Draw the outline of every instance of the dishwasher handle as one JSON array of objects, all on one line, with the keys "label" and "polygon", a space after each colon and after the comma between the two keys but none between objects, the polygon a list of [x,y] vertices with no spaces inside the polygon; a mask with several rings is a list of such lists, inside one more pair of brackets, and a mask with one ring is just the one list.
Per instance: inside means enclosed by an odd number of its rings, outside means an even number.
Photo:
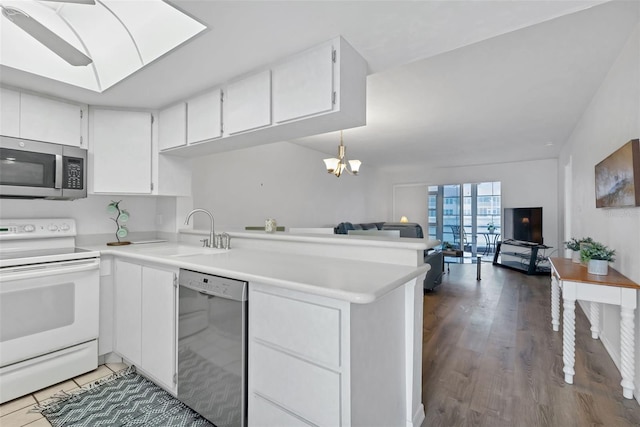
[{"label": "dishwasher handle", "polygon": [[204,289],[199,286],[195,286],[184,282],[179,284],[179,286],[192,290],[206,296],[211,297],[218,297],[236,301],[246,301],[246,286],[243,287],[242,290],[238,290],[226,293],[208,289]]}]

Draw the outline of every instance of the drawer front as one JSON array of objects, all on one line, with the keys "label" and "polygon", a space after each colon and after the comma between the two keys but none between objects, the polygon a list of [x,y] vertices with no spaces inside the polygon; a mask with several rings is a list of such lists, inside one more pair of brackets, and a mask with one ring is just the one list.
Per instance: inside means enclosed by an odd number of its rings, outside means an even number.
[{"label": "drawer front", "polygon": [[251,307],[251,333],[254,338],[260,339],[315,362],[336,367],[340,367],[341,311],[337,308],[262,292],[255,291],[250,295]]},{"label": "drawer front", "polygon": [[305,422],[301,419],[291,414],[265,399],[254,394],[250,396],[249,409],[251,415],[248,419],[248,427],[276,426],[281,427],[311,427],[312,425]]},{"label": "drawer front", "polygon": [[[340,418],[340,374],[267,347],[259,343],[251,342],[249,351],[251,355],[250,360],[250,394],[257,393],[276,403],[289,411],[318,426],[329,426],[336,427],[341,425]],[[249,418],[256,416],[251,411]]]}]

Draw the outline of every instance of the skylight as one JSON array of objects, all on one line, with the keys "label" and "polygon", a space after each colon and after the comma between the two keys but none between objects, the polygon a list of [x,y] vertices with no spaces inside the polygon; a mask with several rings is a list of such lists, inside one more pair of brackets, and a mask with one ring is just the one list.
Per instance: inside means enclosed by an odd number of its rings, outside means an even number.
[{"label": "skylight", "polygon": [[55,0],[47,1],[25,0],[0,0],[1,15],[0,20],[0,64],[98,92],[102,92],[206,29],[204,25],[161,0]]}]

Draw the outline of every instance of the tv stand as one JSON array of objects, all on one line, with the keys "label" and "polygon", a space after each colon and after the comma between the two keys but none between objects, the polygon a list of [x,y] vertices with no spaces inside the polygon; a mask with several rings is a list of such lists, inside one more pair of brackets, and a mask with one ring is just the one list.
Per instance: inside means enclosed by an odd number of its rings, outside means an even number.
[{"label": "tv stand", "polygon": [[[531,242],[526,242],[514,240],[507,240],[497,242],[496,250],[493,261],[493,265],[499,266],[532,275],[550,275],[550,270],[549,261],[538,253],[540,249],[545,250],[551,247]],[[503,250],[503,246],[506,246],[505,250]]]}]

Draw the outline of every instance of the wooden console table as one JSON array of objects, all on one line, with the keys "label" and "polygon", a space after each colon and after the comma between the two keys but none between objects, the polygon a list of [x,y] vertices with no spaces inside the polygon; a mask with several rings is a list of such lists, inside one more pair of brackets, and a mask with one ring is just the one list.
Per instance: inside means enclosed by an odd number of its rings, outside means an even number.
[{"label": "wooden console table", "polygon": [[560,321],[560,292],[562,292],[563,302],[563,355],[565,382],[573,385],[575,358],[575,300],[582,300],[590,303],[589,317],[593,339],[599,339],[600,303],[606,303],[620,306],[621,310],[620,332],[621,336],[621,368],[623,396],[628,399],[632,399],[634,390],[635,362],[634,311],[636,307],[636,295],[640,286],[609,266],[609,274],[605,276],[588,274],[587,267],[564,258],[550,258],[551,270],[551,307],[552,327],[554,331],[559,331]]}]

